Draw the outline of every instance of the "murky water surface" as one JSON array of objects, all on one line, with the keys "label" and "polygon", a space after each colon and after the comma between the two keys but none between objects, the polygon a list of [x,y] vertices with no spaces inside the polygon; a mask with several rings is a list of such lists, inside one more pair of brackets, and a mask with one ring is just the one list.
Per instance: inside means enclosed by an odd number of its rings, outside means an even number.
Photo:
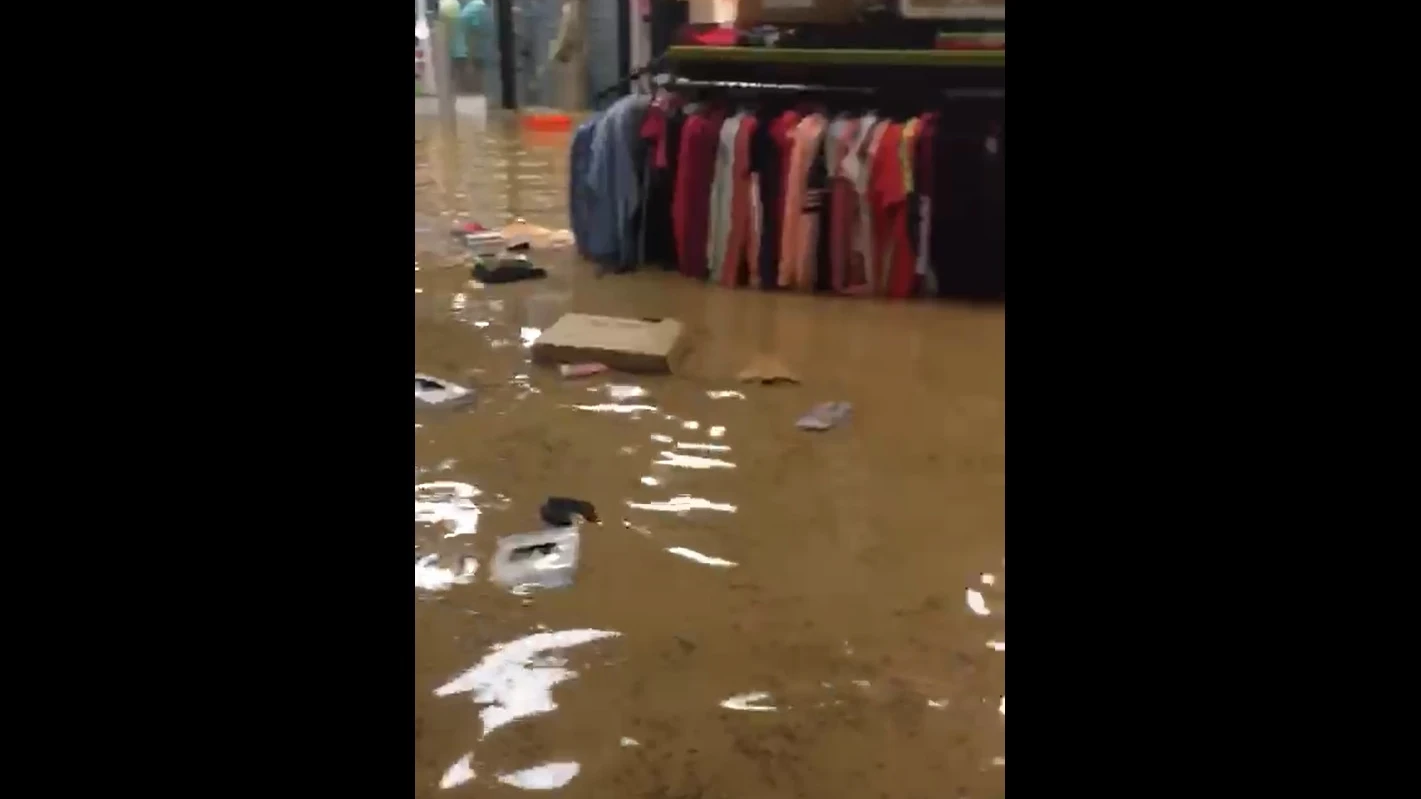
[{"label": "murky water surface", "polygon": [[[496,225],[518,215],[548,227],[566,228],[566,135],[527,137],[495,120],[449,147],[428,120],[416,120],[416,370],[476,388],[479,401],[465,411],[415,411],[416,796],[514,796],[537,790],[568,797],[900,798],[997,797],[1005,793],[1004,310],[936,303],[883,302],[726,290],[655,271],[601,278],[569,252],[533,254],[551,273],[547,280],[488,287],[472,285],[446,230],[456,217]],[[611,373],[574,381],[530,363],[528,344],[564,311],[684,320],[693,346],[676,376],[642,377]],[[487,579],[498,537],[539,530],[538,507],[550,494],[588,499],[597,505],[604,523],[582,528],[580,565],[572,587],[517,596]],[[758,351],[775,355],[799,375],[800,385],[742,385],[733,377]],[[816,402],[853,402],[853,418],[824,434],[799,431],[794,421]]]}]

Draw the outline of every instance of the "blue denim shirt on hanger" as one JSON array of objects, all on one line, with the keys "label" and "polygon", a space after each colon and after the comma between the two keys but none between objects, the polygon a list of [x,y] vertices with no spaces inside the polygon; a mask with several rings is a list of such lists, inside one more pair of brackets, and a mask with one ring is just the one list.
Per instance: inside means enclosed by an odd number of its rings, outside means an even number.
[{"label": "blue denim shirt on hanger", "polygon": [[[650,99],[644,95],[629,95],[620,99],[609,108],[594,129],[587,175],[588,184],[592,189],[592,216],[588,233],[597,239],[597,246],[588,246],[590,255],[627,267],[636,266],[637,242],[631,221],[641,201],[637,154],[640,143],[640,130]],[[604,233],[611,239],[605,242],[601,237]]]},{"label": "blue denim shirt on hanger", "polygon": [[592,225],[593,215],[593,192],[588,180],[592,143],[596,127],[602,118],[602,114],[595,114],[577,128],[572,139],[569,169],[569,210],[577,251],[585,257],[596,260],[600,253],[607,252],[606,236],[594,237]]}]

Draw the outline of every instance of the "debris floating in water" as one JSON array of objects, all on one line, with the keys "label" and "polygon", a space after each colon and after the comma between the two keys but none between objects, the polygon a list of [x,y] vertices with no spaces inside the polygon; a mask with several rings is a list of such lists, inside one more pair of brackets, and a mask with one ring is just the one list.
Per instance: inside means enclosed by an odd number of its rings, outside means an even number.
[{"label": "debris floating in water", "polygon": [[567,378],[578,378],[590,376],[608,371],[608,367],[604,364],[592,362],[594,363],[563,364],[559,366],[559,371],[562,377]]},{"label": "debris floating in water", "polygon": [[757,712],[773,712],[778,709],[772,705],[760,704],[770,699],[770,694],[766,692],[752,692],[729,697],[721,702],[720,706],[727,709]]},{"label": "debris floating in water", "polygon": [[416,373],[414,377],[414,393],[416,403],[429,407],[451,407],[467,404],[476,398],[472,390],[448,381],[422,374]]},{"label": "debris floating in water", "polygon": [[797,420],[796,425],[800,430],[815,431],[827,431],[846,421],[852,412],[852,406],[849,402],[838,401],[821,403],[815,406],[808,412]]},{"label": "debris floating in water", "polygon": [[499,540],[498,547],[491,564],[491,579],[515,594],[525,594],[534,589],[543,588],[547,589],[562,588],[571,584],[577,567],[580,543],[580,537],[576,527],[561,527],[541,532],[507,536]]},{"label": "debris floating in water", "polygon": [[600,523],[596,508],[591,502],[569,497],[549,497],[540,508],[540,518],[547,524],[558,527],[573,526],[583,520],[594,523]]}]

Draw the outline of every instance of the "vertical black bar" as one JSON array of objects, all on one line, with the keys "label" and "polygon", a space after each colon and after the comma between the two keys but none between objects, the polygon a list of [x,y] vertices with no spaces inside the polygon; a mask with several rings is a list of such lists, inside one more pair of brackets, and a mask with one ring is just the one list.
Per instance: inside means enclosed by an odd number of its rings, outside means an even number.
[{"label": "vertical black bar", "polygon": [[662,55],[671,44],[676,31],[689,20],[688,2],[658,2],[652,1],[651,6],[651,54],[653,58]]},{"label": "vertical black bar", "polygon": [[499,69],[501,89],[501,107],[508,110],[517,109],[516,60],[518,45],[514,35],[513,14],[513,0],[496,0],[497,18],[497,33],[499,48]]}]

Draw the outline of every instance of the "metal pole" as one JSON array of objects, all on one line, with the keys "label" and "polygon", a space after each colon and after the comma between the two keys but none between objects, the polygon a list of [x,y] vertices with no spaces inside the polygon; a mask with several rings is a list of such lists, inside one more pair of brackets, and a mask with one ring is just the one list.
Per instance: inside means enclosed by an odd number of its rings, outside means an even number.
[{"label": "metal pole", "polygon": [[440,119],[447,133],[452,136],[456,131],[456,102],[457,98],[455,80],[449,46],[449,37],[452,33],[450,22],[441,17],[436,19],[431,28],[431,65],[434,69]]}]

